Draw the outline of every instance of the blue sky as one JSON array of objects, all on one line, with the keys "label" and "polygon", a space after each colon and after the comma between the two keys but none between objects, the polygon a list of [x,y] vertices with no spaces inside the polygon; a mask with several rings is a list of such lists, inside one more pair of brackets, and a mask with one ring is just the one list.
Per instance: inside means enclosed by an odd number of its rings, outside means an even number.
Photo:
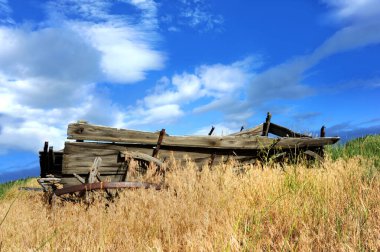
[{"label": "blue sky", "polygon": [[206,134],[213,124],[217,134],[226,134],[261,123],[267,111],[271,111],[275,122],[303,132],[317,132],[322,125],[326,125],[328,135],[339,135],[345,138],[380,132],[380,116],[378,112],[380,93],[380,5],[377,0],[281,0],[252,1],[180,0],[116,0],[112,1],[76,0],[43,1],[29,0],[0,0],[0,180],[6,180],[8,172],[27,174],[32,170],[37,174],[38,160],[37,154],[46,139],[58,149],[62,147],[66,136],[67,124],[81,119],[97,124],[143,130],[158,130],[165,127],[169,134]]}]

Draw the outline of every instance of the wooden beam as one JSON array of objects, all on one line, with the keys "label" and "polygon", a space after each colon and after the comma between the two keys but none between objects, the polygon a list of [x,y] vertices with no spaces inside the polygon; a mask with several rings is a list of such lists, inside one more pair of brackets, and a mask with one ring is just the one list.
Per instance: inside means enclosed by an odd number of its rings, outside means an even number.
[{"label": "wooden beam", "polygon": [[325,137],[326,133],[325,132],[325,126],[322,126],[320,132],[320,137]]},{"label": "wooden beam", "polygon": [[102,158],[98,157],[95,157],[94,161],[91,167],[88,177],[88,183],[92,183],[96,182],[97,176],[98,172],[99,174],[99,169],[101,166],[102,162]]},{"label": "wooden beam", "polygon": [[270,123],[269,129],[269,133],[271,133],[278,136],[283,137],[298,137],[311,138],[310,136],[295,132],[282,126],[272,123]]},{"label": "wooden beam", "polygon": [[242,131],[238,132],[228,135],[231,136],[260,136],[262,134],[263,130],[263,124],[261,124],[259,125],[254,127],[246,130],[243,130],[244,129],[243,126],[241,130]]},{"label": "wooden beam", "polygon": [[[275,140],[261,137],[248,137],[244,138],[232,136],[226,136],[222,137],[216,136],[168,136],[163,139],[161,146],[168,146],[190,148],[229,149],[257,149],[271,146]],[[87,124],[70,124],[68,128],[68,139],[74,139],[126,143],[145,144],[153,146],[157,143],[158,134],[154,133],[129,130],[112,128]]]},{"label": "wooden beam", "polygon": [[48,143],[46,140],[44,144],[43,152],[40,153],[40,176],[41,178],[46,177],[48,168]]},{"label": "wooden beam", "polygon": [[156,146],[154,148],[152,155],[153,157],[157,157],[159,151],[162,143],[163,138],[165,135],[166,134],[165,129],[162,129],[160,132]]},{"label": "wooden beam", "polygon": [[317,147],[321,147],[325,145],[330,145],[336,143],[341,138],[337,137],[327,137],[323,138],[280,138],[280,140],[272,147],[276,148],[289,149],[300,148]]},{"label": "wooden beam", "polygon": [[207,134],[210,136],[211,136],[215,129],[215,127],[213,125],[209,133]]},{"label": "wooden beam", "polygon": [[310,150],[308,150],[303,153],[306,154],[312,157],[317,161],[322,162],[324,161],[323,157],[314,152]]},{"label": "wooden beam", "polygon": [[143,160],[149,162],[149,163],[151,162],[155,164],[160,167],[164,166],[163,165],[163,162],[156,158],[140,152],[136,152],[124,151],[120,154],[123,161],[126,161],[126,159],[131,158],[139,160]]},{"label": "wooden beam", "polygon": [[262,136],[268,136],[270,124],[271,116],[270,112],[268,112],[267,115],[266,120],[263,127]]},{"label": "wooden beam", "polygon": [[54,169],[55,163],[55,157],[53,149],[53,146],[51,146],[49,147],[48,158],[48,168],[47,173],[51,173]]}]

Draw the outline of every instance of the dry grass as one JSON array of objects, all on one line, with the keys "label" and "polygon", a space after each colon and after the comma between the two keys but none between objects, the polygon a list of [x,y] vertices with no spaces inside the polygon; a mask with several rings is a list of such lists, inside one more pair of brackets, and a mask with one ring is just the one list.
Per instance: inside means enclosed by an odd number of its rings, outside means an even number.
[{"label": "dry grass", "polygon": [[43,203],[41,194],[33,192],[19,192],[15,189],[10,190],[0,202],[0,222],[16,197],[16,199],[0,228],[0,251],[149,251],[252,251],[256,250],[337,251],[379,250],[380,246],[380,179],[378,174],[368,176],[367,171],[371,164],[358,158],[352,158],[347,160],[327,161],[323,167],[310,169],[302,165],[285,167],[285,171],[271,167],[257,168],[248,166],[245,174],[237,174],[233,170],[233,164],[219,166],[210,171],[206,169],[199,173],[190,162],[187,167],[174,169],[166,176],[170,189],[161,191],[147,190],[124,191],[120,197],[106,207],[107,200],[101,199],[87,209],[86,205],[82,204],[67,203],[53,210]]}]

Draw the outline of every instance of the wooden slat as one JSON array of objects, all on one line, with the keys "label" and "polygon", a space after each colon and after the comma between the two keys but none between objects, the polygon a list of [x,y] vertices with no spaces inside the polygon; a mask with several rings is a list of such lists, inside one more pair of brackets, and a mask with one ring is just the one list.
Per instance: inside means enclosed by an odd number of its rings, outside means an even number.
[{"label": "wooden slat", "polygon": [[[163,139],[161,146],[173,146],[199,148],[224,149],[257,149],[270,146],[274,143],[274,139],[269,139],[265,137],[250,137],[244,138],[232,136],[219,137],[215,136],[168,136]],[[134,143],[154,145],[156,144],[158,138],[158,134],[154,133],[145,132],[121,129],[112,128],[87,124],[80,124],[76,123],[74,124],[70,124],[68,128],[68,139],[102,141],[128,143]]]},{"label": "wooden slat", "polygon": [[311,138],[310,136],[295,132],[291,130],[276,124],[272,123],[270,123],[269,129],[269,133],[271,133],[278,136],[283,137],[300,137]]},{"label": "wooden slat", "polygon": [[[127,146],[105,143],[95,143],[85,142],[81,143],[75,142],[65,142],[65,155],[70,154],[71,157],[81,159],[83,155],[88,156],[92,156],[97,155],[103,158],[103,163],[107,156],[111,156],[118,153],[122,151],[126,151],[139,152],[150,155],[153,147],[145,146]],[[161,149],[158,156],[162,160],[171,157],[172,155],[176,158],[183,158],[185,155],[192,159],[199,158],[208,157],[211,153],[208,149],[192,151],[193,150],[186,151],[174,148],[170,150],[166,149]]]},{"label": "wooden slat", "polygon": [[[125,168],[123,168],[122,161],[118,159],[120,152],[128,151],[131,152],[136,152],[149,155],[152,149],[148,148],[127,147],[111,144],[104,144],[81,142],[65,142],[65,152],[63,162],[62,174],[71,174],[75,173],[80,174],[88,174],[90,168],[95,157],[102,157],[102,165],[99,169],[100,174],[120,174],[125,172]],[[169,160],[172,156],[181,162],[186,162],[186,158],[190,159],[199,166],[203,166],[209,160],[211,152],[199,152],[173,151],[161,149],[158,157],[161,161],[165,160]],[[218,154],[215,159],[216,164],[223,156],[225,160],[228,155],[224,154]],[[248,158],[247,154],[236,157],[237,159],[244,158]],[[229,155],[235,157],[234,152]],[[250,155],[255,154],[250,152]]]},{"label": "wooden slat", "polygon": [[297,148],[318,147],[326,145],[330,145],[336,143],[341,138],[337,137],[326,137],[324,138],[280,138],[279,142],[278,143],[274,145],[274,147],[279,148],[290,149]]},{"label": "wooden slat", "polygon": [[[125,168],[123,166],[122,160],[118,160],[119,153],[125,151],[136,152],[149,155],[153,149],[149,148],[127,147],[111,144],[104,144],[80,142],[65,142],[65,152],[63,162],[62,174],[71,174],[75,173],[80,174],[87,174],[92,164],[95,157],[102,157],[102,165],[99,169],[100,174],[120,174],[125,172]],[[165,150],[161,149],[159,156],[160,160],[166,160],[173,156],[177,159],[182,159],[186,156],[195,161],[198,159],[210,157],[208,153],[202,153],[178,151],[173,152],[169,150]]]},{"label": "wooden slat", "polygon": [[231,134],[229,135],[232,136],[260,136],[262,134],[263,128],[263,124],[261,124],[257,126],[243,131]]}]

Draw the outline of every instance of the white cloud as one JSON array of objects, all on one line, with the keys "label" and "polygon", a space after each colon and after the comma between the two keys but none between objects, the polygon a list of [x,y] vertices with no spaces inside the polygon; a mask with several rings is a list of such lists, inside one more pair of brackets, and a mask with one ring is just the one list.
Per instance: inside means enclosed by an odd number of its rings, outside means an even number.
[{"label": "white cloud", "polygon": [[127,128],[145,125],[156,124],[163,124],[172,123],[176,121],[176,120],[184,115],[184,113],[178,104],[165,104],[158,106],[149,108],[139,107],[129,109],[130,112],[126,114],[123,118],[123,122],[120,122],[119,126],[122,127],[129,127]]},{"label": "white cloud", "polygon": [[[150,119],[146,120],[138,118],[152,118],[152,111],[157,108],[165,108],[169,106],[167,112],[161,121],[173,121],[181,117],[186,113],[200,113],[212,110],[216,110],[223,111],[228,117],[244,121],[251,115],[251,110],[244,105],[241,101],[241,96],[254,74],[251,69],[257,66],[256,59],[249,57],[244,60],[235,62],[228,65],[223,64],[203,65],[196,68],[193,73],[188,73],[176,74],[170,79],[166,77],[162,78],[157,84],[153,91],[137,103],[135,107],[130,109],[135,113],[127,119],[132,121],[134,126],[148,124],[155,120]],[[202,98],[206,98],[209,102],[189,111],[185,111],[186,105],[193,102],[199,102]],[[237,115],[236,110],[244,110]]]},{"label": "white cloud", "polygon": [[33,30],[26,28],[16,28],[0,27],[0,44],[2,45],[0,49],[0,71],[4,74],[13,79],[34,78],[40,77],[49,78],[55,78],[61,80],[67,80],[71,81],[76,80],[80,82],[84,80],[94,80],[98,77],[99,68],[97,63],[100,59],[100,54],[93,48],[89,47],[87,43],[76,33],[67,29],[57,28],[46,28],[38,30]]},{"label": "white cloud", "polygon": [[127,26],[120,26],[108,23],[102,24],[96,24],[80,23],[76,22],[71,25],[80,33],[85,35],[87,41],[96,49],[100,52],[101,56],[100,65],[105,79],[115,83],[131,83],[145,79],[145,72],[152,70],[160,70],[163,66],[164,58],[163,54],[153,49],[149,42],[145,39],[149,37],[153,40],[156,35],[147,33],[143,31],[134,30]]},{"label": "white cloud", "polygon": [[[257,72],[252,61],[248,60],[234,63],[229,65],[217,64],[197,67],[193,73],[176,74],[170,80],[166,78],[165,87],[155,91],[144,98],[139,105],[141,109],[168,104],[177,104],[185,114],[185,104],[198,102],[197,106],[190,112],[201,113],[209,111],[220,111],[225,117],[220,119],[236,124],[242,124],[253,115],[253,108],[260,108],[268,102],[278,99],[299,99],[314,93],[313,87],[304,82],[309,70],[328,57],[357,48],[374,44],[380,43],[380,29],[379,20],[373,18],[377,8],[372,9],[374,1],[363,1],[359,4],[355,1],[327,1],[330,7],[334,8],[334,15],[338,18],[350,20],[351,24],[339,30],[318,47],[311,54],[295,57],[294,59],[261,72]],[[209,101],[202,105],[198,105],[203,102],[204,98]]]},{"label": "white cloud", "polygon": [[304,81],[308,70],[315,66],[320,62],[330,56],[357,48],[380,43],[380,20],[372,18],[376,15],[380,16],[380,7],[374,7],[374,3],[379,1],[365,0],[359,0],[355,1],[347,0],[324,0],[325,3],[334,8],[333,14],[335,18],[349,20],[351,24],[339,30],[318,47],[311,54],[297,57],[295,59],[273,67],[257,75],[254,79],[248,91],[249,100],[253,103],[262,103],[266,100],[280,99],[299,98],[312,94],[313,90]]},{"label": "white cloud", "polygon": [[201,89],[201,83],[199,77],[195,75],[185,73],[180,75],[174,75],[171,81],[172,85],[167,88],[168,89],[160,90],[157,88],[153,94],[149,95],[144,98],[144,105],[150,108],[160,105],[171,104],[185,104],[199,98],[199,97],[203,96]]},{"label": "white cloud", "polygon": [[[157,29],[156,5],[154,1],[132,0],[124,2],[137,8],[140,12],[139,16],[114,15],[110,11],[114,2],[108,1],[80,0],[81,1],[63,0],[59,1],[50,1],[47,5],[48,19],[32,25],[15,24],[11,26],[5,24],[0,26],[0,96],[0,148],[3,152],[9,149],[39,150],[44,140],[50,140],[56,147],[62,145],[66,136],[67,123],[82,119],[89,120],[94,123],[113,125],[122,125],[126,116],[122,110],[100,92],[98,86],[100,82],[131,83],[144,79],[147,71],[162,69],[165,56],[155,48],[159,37],[155,30]],[[149,110],[145,115],[160,113],[171,109],[173,113],[177,113],[175,105]],[[0,13],[3,9],[4,0],[0,0]]]},{"label": "white cloud", "polygon": [[242,87],[246,86],[246,85],[253,75],[250,71],[250,67],[253,63],[254,58],[248,58],[244,60],[235,62],[229,65],[218,64],[210,65],[203,65],[196,68],[193,74],[185,73],[181,74],[177,74],[172,77],[172,84],[169,88],[158,93],[154,93],[144,98],[145,103],[149,106],[159,103],[169,103],[176,102],[180,104],[185,104],[192,101],[197,100],[203,97],[210,97],[214,99],[218,99],[232,96],[240,92]]},{"label": "white cloud", "polygon": [[380,6],[378,0],[323,0],[322,2],[326,3],[330,7],[335,8],[332,14],[335,19],[340,20],[347,20],[355,22],[368,21],[372,19],[378,19],[380,11]]}]

